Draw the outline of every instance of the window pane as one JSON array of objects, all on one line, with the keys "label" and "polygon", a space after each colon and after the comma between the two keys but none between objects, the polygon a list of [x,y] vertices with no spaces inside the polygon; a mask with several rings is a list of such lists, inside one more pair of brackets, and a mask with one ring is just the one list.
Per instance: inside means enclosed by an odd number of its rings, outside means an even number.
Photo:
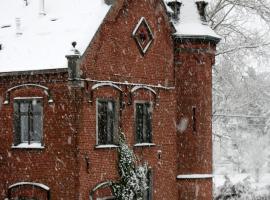
[{"label": "window pane", "polygon": [[20,107],[19,102],[15,101],[14,102],[14,140],[13,142],[15,146],[21,143],[21,139],[20,126],[20,114],[19,110],[20,112]]},{"label": "window pane", "polygon": [[42,122],[43,116],[42,111],[43,109],[41,101],[38,99],[34,99],[32,100],[29,99],[25,100],[16,100],[14,103],[14,125],[15,131],[14,144],[17,145],[22,142],[26,143],[37,142],[41,142],[42,138],[43,126],[43,120]]},{"label": "window pane", "polygon": [[143,142],[143,129],[144,125],[143,127],[144,122],[143,117],[143,104],[141,104],[137,103],[136,106],[136,139],[137,143],[139,143]]},{"label": "window pane", "polygon": [[152,122],[151,116],[152,118],[151,111],[152,113],[151,109],[151,105],[148,103],[146,103],[145,106],[145,125],[144,138],[146,142],[152,142],[152,135],[151,137],[152,131],[152,125],[151,120]]},{"label": "window pane", "polygon": [[103,101],[98,101],[98,144],[114,144],[114,140],[115,124],[115,103],[112,101],[107,101],[101,100]]},{"label": "window pane", "polygon": [[23,113],[21,112],[25,113],[28,112],[29,104],[30,103],[25,102],[21,102],[20,105],[20,112]]},{"label": "window pane", "polygon": [[148,170],[147,175],[147,184],[148,188],[146,189],[144,193],[143,200],[150,200],[152,199],[151,195],[152,191],[152,179],[151,170]]},{"label": "window pane", "polygon": [[40,142],[41,142],[42,136],[41,138],[42,132],[42,125],[43,127],[42,120],[42,115],[34,115],[33,120],[33,132],[31,137],[31,141]]},{"label": "window pane", "polygon": [[107,144],[112,144],[114,143],[113,139],[114,127],[114,123],[115,107],[113,102],[111,101],[109,101],[108,104],[108,114],[107,129],[108,127],[107,132]]},{"label": "window pane", "polygon": [[136,142],[139,143],[148,143],[152,142],[152,113],[151,115],[152,111],[151,104],[149,103],[137,103],[136,106]]},{"label": "window pane", "polygon": [[99,100],[98,105],[98,143],[101,144],[106,144],[107,136],[107,103],[105,102],[100,102]]},{"label": "window pane", "polygon": [[19,102],[15,101],[14,104],[14,111],[17,115],[20,111],[19,109],[20,105]]},{"label": "window pane", "polygon": [[21,142],[28,142],[28,138],[29,126],[28,127],[29,123],[29,117],[27,116],[21,116],[20,119],[20,127],[21,131],[20,129],[21,137]]},{"label": "window pane", "polygon": [[32,102],[33,112],[36,113],[41,113],[42,111],[42,106],[40,101],[38,100],[33,100]]}]

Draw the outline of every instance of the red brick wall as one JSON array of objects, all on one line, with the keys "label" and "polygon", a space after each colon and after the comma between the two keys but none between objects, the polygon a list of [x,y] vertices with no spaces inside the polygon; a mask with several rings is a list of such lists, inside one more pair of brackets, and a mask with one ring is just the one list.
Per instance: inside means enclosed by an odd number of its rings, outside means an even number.
[{"label": "red brick wall", "polygon": [[[154,95],[146,90],[139,90],[135,92],[132,104],[128,105],[128,96],[132,86],[117,85],[123,90],[123,100],[125,104],[120,121],[129,145],[133,148],[141,163],[147,162],[153,171],[153,193],[154,199],[194,199],[192,188],[196,187],[195,194],[199,191],[198,199],[211,199],[211,181],[207,180],[185,181],[176,181],[176,174],[205,173],[212,173],[211,114],[211,70],[214,46],[207,42],[177,43],[174,67],[174,54],[171,28],[162,3],[158,0],[119,0],[110,12],[83,57],[81,65],[84,78],[100,80],[124,81],[174,87],[176,78],[176,89],[167,90],[154,88],[157,93],[157,104],[153,110],[153,142],[156,146],[148,147],[134,147],[135,132],[134,127],[134,101],[143,100],[154,102]],[[111,87],[102,87],[93,92],[93,102],[89,103],[89,94],[94,82],[85,82],[85,88],[73,88],[67,82],[67,73],[57,73],[55,74],[12,76],[0,79],[0,96],[4,96],[7,89],[20,83],[37,83],[47,86],[52,92],[54,103],[48,104],[46,96],[42,90],[30,88],[25,88],[12,92],[11,100],[17,96],[42,96],[44,100],[44,136],[45,150],[26,150],[12,149],[13,135],[13,101],[8,105],[0,105],[0,171],[3,178],[0,181],[0,198],[4,199],[8,186],[14,183],[23,181],[43,183],[51,188],[52,199],[77,199],[84,200],[89,198],[89,193],[98,183],[110,180],[118,180],[116,149],[96,149],[96,98],[111,98],[119,101],[119,92]],[[146,19],[154,34],[154,41],[145,55],[141,54],[132,36],[133,31],[142,16]],[[197,132],[193,133],[190,125],[183,134],[176,134],[176,126],[182,117],[186,117],[191,121],[191,106],[197,106]],[[198,53],[190,52],[193,48],[211,52]],[[98,196],[108,195],[108,190],[100,190]]]},{"label": "red brick wall", "polygon": [[[2,200],[6,196],[8,187],[13,184],[19,182],[35,182],[44,184],[51,188],[51,195],[52,199],[75,199],[78,173],[77,166],[76,133],[75,128],[76,108],[75,93],[67,87],[67,78],[66,73],[59,74],[24,76],[1,77],[0,84],[0,95],[3,99],[5,91],[13,86],[19,85],[25,83],[37,83],[48,87],[51,91],[54,102],[50,105],[43,90],[35,88],[21,88],[11,92],[11,102],[7,105],[1,105],[0,114],[0,139],[1,143],[0,148],[0,170],[1,174],[0,185],[0,197]],[[32,149],[16,149],[12,148],[13,140],[13,97],[43,97],[43,115],[44,113],[43,128],[44,142],[45,148],[36,150]]]},{"label": "red brick wall", "polygon": [[210,179],[203,179],[205,180],[199,179],[194,179],[190,180],[186,179],[187,180],[178,180],[179,196],[179,200],[203,200],[207,199],[208,200],[212,200],[212,180]]},{"label": "red brick wall", "polygon": [[[147,83],[167,85],[173,85],[174,78],[173,75],[173,53],[170,24],[168,22],[168,18],[160,0],[151,0],[147,1],[143,0],[130,1],[118,0],[116,4],[105,20],[94,40],[85,54],[82,62],[84,75],[89,78],[101,80],[113,80],[134,82],[143,83]],[[146,54],[143,57],[135,41],[132,36],[132,33],[141,17],[145,17],[154,35],[154,40]]]},{"label": "red brick wall", "polygon": [[[100,80],[126,81],[136,83],[142,83],[158,85],[174,86],[173,45],[171,37],[171,30],[168,19],[161,1],[155,0],[138,0],[134,1],[119,1],[112,10],[103,24],[82,61],[83,77]],[[127,105],[129,92],[132,87],[120,86],[124,92],[124,101],[126,105],[122,113],[122,130],[126,135],[128,143],[135,152],[141,162],[148,162],[153,172],[153,191],[154,199],[177,199],[176,174],[177,167],[176,162],[177,158],[176,143],[175,116],[175,95],[174,90],[157,90],[159,98],[158,105],[153,110],[153,141],[156,145],[152,147],[133,147],[135,137],[134,120],[134,101],[141,100],[154,101],[154,95],[145,90],[138,90],[134,95],[132,105]],[[89,192],[97,184],[111,179],[116,180],[118,178],[116,149],[95,149],[96,139],[96,98],[109,97],[115,99],[119,99],[119,92],[109,87],[94,90],[93,104],[89,103],[84,99],[83,109],[84,111],[82,125],[83,128],[80,133],[80,191],[81,199],[88,199]],[[145,17],[154,34],[154,40],[146,54],[142,55],[135,41],[132,36],[133,31],[141,17]],[[86,166],[85,157],[88,157],[90,161],[90,169],[87,173]],[[158,160],[158,152],[161,151],[161,158]],[[95,83],[88,83],[90,88]]]},{"label": "red brick wall", "polygon": [[[139,163],[147,162],[152,170],[154,183],[153,185],[154,195],[154,199],[177,199],[176,180],[176,153],[176,137],[174,119],[175,108],[174,93],[173,91],[161,91],[159,103],[153,109],[153,119],[152,123],[153,127],[153,142],[156,145],[152,147],[134,147],[135,140],[134,107],[134,102],[132,105],[128,105],[123,109],[121,121],[122,123],[122,130],[126,135],[127,140],[130,146],[135,152],[140,162]],[[89,196],[89,191],[95,187],[99,183],[110,180],[115,180],[119,179],[117,165],[117,156],[116,149],[95,149],[96,141],[96,98],[108,97],[118,99],[118,95],[110,88],[103,88],[94,93],[94,104],[85,102],[84,108],[83,129],[80,133],[80,161],[81,165],[80,172],[80,191],[81,199],[85,199]],[[140,90],[135,96],[133,101],[140,100],[153,101],[153,96],[147,92]],[[86,169],[86,164],[85,159],[86,155],[90,161],[90,168],[88,172]],[[161,151],[161,159],[158,158],[158,152]],[[128,101],[127,96],[124,100],[127,104]],[[170,193],[164,193],[164,191],[170,191]]]},{"label": "red brick wall", "polygon": [[[214,60],[215,45],[207,41],[193,40],[177,40],[175,44],[176,81],[177,115],[177,123],[180,123],[181,119],[188,119],[188,124],[187,129],[183,132],[178,134],[178,153],[179,157],[178,166],[178,174],[212,174],[212,128],[211,124],[212,108],[212,67]],[[212,199],[212,190],[211,181],[207,179],[200,180],[201,186],[197,187],[205,187],[205,189],[199,191],[199,196],[197,199]],[[179,185],[180,199],[188,193],[193,188],[188,186],[194,184],[198,182],[197,180],[189,180],[189,182],[185,181],[179,181]],[[193,131],[193,112],[192,107],[196,107],[196,132]],[[187,196],[186,199],[195,199],[191,196]],[[209,191],[204,195],[202,194],[205,190]]]}]

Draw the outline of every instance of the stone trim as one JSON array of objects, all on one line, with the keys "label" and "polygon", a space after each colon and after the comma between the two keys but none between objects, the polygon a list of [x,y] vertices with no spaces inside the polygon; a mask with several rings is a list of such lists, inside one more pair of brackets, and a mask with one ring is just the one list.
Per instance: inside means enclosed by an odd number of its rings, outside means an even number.
[{"label": "stone trim", "polygon": [[179,175],[178,174],[177,179],[207,179],[211,178],[212,180],[213,176],[212,174],[185,174],[183,175]]}]

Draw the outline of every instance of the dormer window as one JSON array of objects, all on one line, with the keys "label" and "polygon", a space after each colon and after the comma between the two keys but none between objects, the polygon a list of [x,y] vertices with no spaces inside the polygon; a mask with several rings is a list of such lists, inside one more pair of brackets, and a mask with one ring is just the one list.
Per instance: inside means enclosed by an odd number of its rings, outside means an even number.
[{"label": "dormer window", "polygon": [[17,147],[27,148],[36,147],[40,146],[41,147],[43,127],[43,112],[42,99],[40,98],[29,98],[31,99],[25,98],[14,99],[14,146]]}]

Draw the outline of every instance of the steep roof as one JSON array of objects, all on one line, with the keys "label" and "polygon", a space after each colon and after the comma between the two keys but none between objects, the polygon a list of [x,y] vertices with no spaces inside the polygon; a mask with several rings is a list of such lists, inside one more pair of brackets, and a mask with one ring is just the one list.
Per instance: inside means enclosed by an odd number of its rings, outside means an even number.
[{"label": "steep roof", "polygon": [[[178,21],[173,21],[174,26],[176,30],[176,31],[175,35],[184,38],[184,37],[188,37],[192,38],[192,37],[196,38],[201,37],[209,37],[218,40],[220,39],[220,36],[215,33],[209,26],[206,22],[202,22],[197,8],[196,3],[199,0],[183,0],[179,1],[182,3],[180,10],[180,20]],[[165,2],[167,1],[169,0],[165,0]]]},{"label": "steep roof", "polygon": [[[45,4],[45,15],[40,14],[40,0],[0,0],[0,46],[0,72],[24,71],[63,68],[67,68],[67,61],[65,56],[71,47],[71,42],[76,41],[77,45],[76,48],[83,54],[101,24],[110,7],[104,3],[104,0],[44,0]],[[16,23],[18,23],[18,17],[20,20],[21,27],[17,35]]]},{"label": "steep roof", "polygon": [[[67,68],[67,62],[65,55],[70,53],[71,43],[74,41],[78,42],[76,47],[82,55],[91,41],[109,10],[110,6],[106,5],[103,0],[44,0],[45,4],[45,15],[40,14],[40,2],[43,0],[0,0],[0,72],[29,71],[33,70],[56,69]],[[197,0],[182,0],[180,19],[178,22],[174,21],[176,31],[175,35],[181,37],[209,37],[219,39],[219,36],[207,25],[201,21],[195,2]],[[18,19],[20,20],[21,28],[17,30]],[[172,13],[172,10],[166,5],[167,11]],[[165,4],[170,0],[164,0]]]}]

